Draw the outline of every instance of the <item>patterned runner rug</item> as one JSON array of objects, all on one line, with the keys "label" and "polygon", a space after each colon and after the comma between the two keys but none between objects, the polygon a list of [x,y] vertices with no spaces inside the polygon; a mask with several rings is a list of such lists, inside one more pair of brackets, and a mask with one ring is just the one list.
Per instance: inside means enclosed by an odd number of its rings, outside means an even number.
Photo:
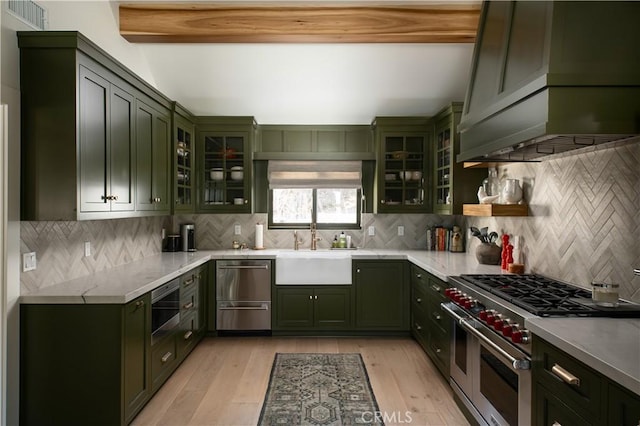
[{"label": "patterned runner rug", "polygon": [[276,353],[269,384],[263,405],[258,425],[305,425],[324,426],[381,424],[378,405],[370,385],[368,376],[360,354],[355,353],[344,354]]}]

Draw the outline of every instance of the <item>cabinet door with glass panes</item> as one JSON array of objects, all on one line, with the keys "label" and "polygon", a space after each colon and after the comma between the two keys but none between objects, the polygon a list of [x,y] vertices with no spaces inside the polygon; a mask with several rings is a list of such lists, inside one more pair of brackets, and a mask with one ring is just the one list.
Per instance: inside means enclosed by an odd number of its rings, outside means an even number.
[{"label": "cabinet door with glass panes", "polygon": [[249,132],[230,132],[199,132],[200,143],[198,155],[201,160],[199,198],[199,210],[213,212],[232,212],[251,213],[251,154],[249,142]]},{"label": "cabinet door with glass panes", "polygon": [[457,128],[460,118],[463,104],[459,102],[453,102],[438,113],[434,118],[434,155],[433,214],[461,214],[465,203],[477,204],[477,191],[487,173],[481,169],[466,169],[462,163],[456,162],[456,156],[459,152],[459,134]]},{"label": "cabinet door with glass panes", "polygon": [[187,120],[174,113],[174,168],[175,172],[174,195],[174,211],[181,212],[193,212],[195,207],[195,159],[194,155],[195,151],[195,138],[194,125]]},{"label": "cabinet door with glass panes", "polygon": [[429,207],[427,188],[428,177],[426,173],[426,166],[428,158],[428,136],[424,133],[389,133],[383,132],[381,136],[381,166],[379,171],[378,202],[377,209],[379,213],[406,212],[423,212],[428,211]]}]

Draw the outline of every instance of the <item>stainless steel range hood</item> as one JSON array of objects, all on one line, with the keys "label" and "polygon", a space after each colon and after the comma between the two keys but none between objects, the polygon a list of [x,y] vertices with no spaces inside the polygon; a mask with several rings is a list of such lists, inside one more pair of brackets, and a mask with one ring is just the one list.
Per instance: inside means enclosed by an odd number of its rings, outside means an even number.
[{"label": "stainless steel range hood", "polygon": [[633,137],[640,134],[640,50],[636,47],[640,36],[640,2],[577,1],[546,2],[542,1],[491,1],[483,4],[466,101],[460,125],[461,139],[459,161],[526,161],[587,146]]}]

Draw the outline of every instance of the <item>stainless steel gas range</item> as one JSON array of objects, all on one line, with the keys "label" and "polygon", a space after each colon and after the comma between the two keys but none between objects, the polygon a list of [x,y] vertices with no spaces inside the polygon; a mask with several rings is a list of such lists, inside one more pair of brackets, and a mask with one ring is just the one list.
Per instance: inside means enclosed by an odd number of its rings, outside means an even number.
[{"label": "stainless steel gas range", "polygon": [[444,293],[452,301],[442,304],[442,308],[454,319],[451,349],[451,365],[450,382],[454,391],[480,424],[496,426],[503,425],[523,425],[531,423],[531,333],[524,327],[525,319],[538,316],[567,316],[640,317],[640,306],[622,300],[617,308],[599,307],[592,302],[590,291],[536,274],[520,275],[503,274],[499,275],[463,275],[449,279],[452,286]]}]

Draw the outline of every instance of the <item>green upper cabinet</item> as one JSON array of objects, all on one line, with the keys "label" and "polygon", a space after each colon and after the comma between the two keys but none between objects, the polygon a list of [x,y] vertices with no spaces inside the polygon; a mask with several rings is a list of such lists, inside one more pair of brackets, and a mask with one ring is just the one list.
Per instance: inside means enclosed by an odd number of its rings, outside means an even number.
[{"label": "green upper cabinet", "polygon": [[169,149],[171,129],[171,121],[166,109],[156,106],[152,107],[149,99],[142,100],[138,99],[136,105],[136,143],[137,153],[136,207],[137,211],[150,211],[160,214],[168,214],[170,205],[169,170]]},{"label": "green upper cabinet", "polygon": [[[20,49],[21,139],[21,219],[26,220],[85,220],[145,216],[168,211],[168,204],[150,209],[143,197],[160,198],[164,204],[170,201],[166,188],[168,176],[166,148],[149,152],[149,143],[168,144],[168,136],[153,138],[166,130],[171,103],[169,100],[81,34],[74,31],[39,31],[35,32],[18,32],[18,44]],[[139,111],[146,106],[154,108],[161,120],[155,120],[146,131],[138,129]],[[146,194],[147,189],[154,192],[159,187],[161,195]],[[149,164],[154,164],[157,173],[153,177],[147,173],[154,173]],[[140,186],[148,184],[143,194]]]},{"label": "green upper cabinet", "polygon": [[255,132],[255,120],[251,117],[199,117],[197,122],[198,178],[199,189],[198,196],[198,211],[212,213],[250,213],[252,208],[252,148]]},{"label": "green upper cabinet", "polygon": [[457,163],[455,157],[459,151],[460,137],[457,127],[462,113],[462,103],[456,102],[446,107],[433,118],[434,128],[434,163],[433,167],[434,175],[433,180],[434,184],[433,213],[440,214],[462,214],[463,204],[478,204],[477,190],[486,176],[486,170],[480,169],[465,169],[462,163]]},{"label": "green upper cabinet", "polygon": [[178,103],[174,101],[173,116],[173,138],[172,142],[173,180],[173,211],[181,213],[192,213],[195,209],[195,184],[196,180],[195,167],[195,128],[194,119],[192,115]]},{"label": "green upper cabinet", "polygon": [[79,216],[84,213],[134,210],[134,195],[132,186],[134,181],[134,123],[132,119],[134,100],[127,85],[120,83],[122,87],[127,87],[129,91],[124,90],[80,64],[79,106],[79,197],[80,205]]},{"label": "green upper cabinet", "polygon": [[254,156],[255,160],[268,160],[273,159],[288,160],[373,160],[375,156],[372,132],[370,126],[356,125],[261,125],[259,127]]},{"label": "green upper cabinet", "polygon": [[420,117],[377,117],[373,123],[378,150],[377,159],[377,170],[376,200],[374,211],[378,213],[423,213],[431,211],[430,194],[431,170],[428,165],[431,164],[431,140],[432,128],[428,119]]}]

